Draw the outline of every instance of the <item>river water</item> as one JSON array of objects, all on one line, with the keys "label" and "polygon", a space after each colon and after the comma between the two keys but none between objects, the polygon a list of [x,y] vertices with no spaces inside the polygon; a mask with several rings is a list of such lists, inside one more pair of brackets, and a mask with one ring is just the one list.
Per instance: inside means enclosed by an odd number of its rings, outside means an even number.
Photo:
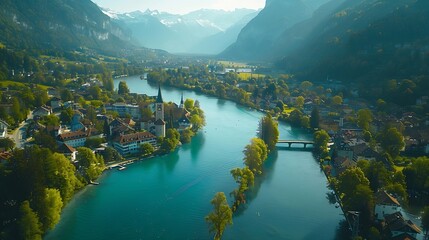
[{"label": "river water", "polygon": [[[59,224],[44,239],[113,240],[138,239],[212,239],[203,217],[213,210],[210,201],[216,192],[225,192],[227,196],[236,186],[229,172],[232,168],[242,167],[243,149],[255,135],[261,113],[239,106],[234,103],[190,92],[169,88],[162,88],[163,100],[179,103],[182,92],[185,98],[191,98],[199,101],[206,114],[206,127],[194,137],[191,143],[183,146],[172,154],[153,158],[129,165],[125,171],[109,170],[99,179],[100,186],[89,186],[77,194],[64,210]],[[234,217],[232,226],[226,229],[223,239],[334,239],[339,222],[343,219],[341,211],[330,204],[327,198],[327,182],[317,163],[309,151],[293,150],[279,148],[272,152],[264,167],[264,174],[256,179],[255,187],[249,193],[247,206]],[[120,80],[126,80],[131,92],[157,95],[157,86],[152,86],[136,77],[129,77]],[[291,129],[287,124],[279,124],[280,139],[311,139],[309,135]],[[115,80],[116,88],[119,80]]]}]

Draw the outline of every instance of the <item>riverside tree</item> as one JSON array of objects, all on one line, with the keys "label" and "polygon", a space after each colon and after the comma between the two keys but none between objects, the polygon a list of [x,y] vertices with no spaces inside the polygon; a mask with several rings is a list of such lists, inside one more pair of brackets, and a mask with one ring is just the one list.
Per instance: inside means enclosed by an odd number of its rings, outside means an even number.
[{"label": "riverside tree", "polygon": [[320,155],[321,158],[325,158],[328,157],[328,144],[330,139],[329,135],[324,129],[317,131],[314,134],[314,148],[316,153]]},{"label": "riverside tree", "polygon": [[38,217],[36,213],[31,209],[29,201],[24,201],[21,205],[19,210],[20,214],[21,215],[19,221],[18,219],[18,224],[19,232],[21,239],[28,240],[40,240],[42,239],[42,235],[41,224]]},{"label": "riverside tree", "polygon": [[263,140],[259,138],[254,138],[250,141],[252,142],[246,146],[244,152],[245,155],[244,160],[245,165],[253,172],[256,174],[261,174],[262,172],[262,165],[263,163],[266,159],[268,155],[268,150],[267,146]]},{"label": "riverside tree", "polygon": [[104,160],[102,156],[94,154],[91,149],[83,147],[77,148],[78,152],[77,159],[80,169],[81,167],[84,175],[88,181],[90,181],[94,180],[99,177],[104,169],[105,165],[104,164]]},{"label": "riverside tree", "polygon": [[245,203],[245,193],[249,188],[249,187],[254,185],[254,175],[252,171],[247,167],[243,167],[245,168],[236,168],[230,171],[235,181],[239,184],[238,188],[234,189],[231,193],[231,195],[233,195],[235,200],[233,205],[232,208],[233,211],[236,211],[238,207],[241,203]]},{"label": "riverside tree", "polygon": [[277,143],[279,135],[278,124],[279,123],[275,122],[270,114],[267,114],[266,116],[262,118],[261,123],[261,129],[262,133],[261,134],[261,138],[265,143],[267,146],[269,150],[273,150],[275,147]]},{"label": "riverside tree", "polygon": [[214,234],[214,240],[220,240],[226,227],[229,225],[232,225],[232,211],[227,202],[225,194],[222,192],[217,192],[211,202],[213,206],[213,211],[204,218],[209,225],[209,232]]}]

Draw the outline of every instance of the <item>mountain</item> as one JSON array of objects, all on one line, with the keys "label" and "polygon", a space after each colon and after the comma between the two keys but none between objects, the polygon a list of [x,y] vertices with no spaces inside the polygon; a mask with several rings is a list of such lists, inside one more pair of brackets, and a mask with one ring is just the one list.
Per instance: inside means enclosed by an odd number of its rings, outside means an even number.
[{"label": "mountain", "polygon": [[116,24],[111,21],[110,18],[101,12],[97,5],[88,0],[0,0],[1,5],[0,14],[0,41],[9,47],[20,49],[51,49],[72,50],[80,48],[86,48],[100,51],[115,52],[132,45],[128,43],[130,36]]},{"label": "mountain", "polygon": [[329,1],[327,0],[267,0],[265,7],[257,16],[244,27],[240,33],[236,42],[223,52],[220,56],[233,59],[240,59],[255,60],[260,58],[260,55],[270,50],[274,42],[282,33],[282,32],[298,23],[303,21],[311,17],[313,12],[321,5]]},{"label": "mountain", "polygon": [[[244,19],[257,11],[248,9],[237,9],[233,11],[213,10],[203,9],[183,15],[173,14],[162,12],[146,10],[145,12],[137,11],[129,13],[116,13],[106,9],[102,9],[105,14],[111,17],[112,21],[131,32],[134,40],[141,45],[146,47],[165,50],[177,53],[205,53],[203,54],[213,53],[210,46],[205,45],[202,40],[220,33],[225,33],[226,38],[231,39],[230,34],[234,35],[236,31],[231,28],[236,24],[242,23]],[[196,43],[200,46],[195,47]]]},{"label": "mountain", "polygon": [[213,35],[204,38],[190,48],[189,52],[194,53],[202,53],[215,55],[221,52],[236,41],[238,36],[240,32],[253,18],[257,16],[258,12],[254,12],[245,16],[239,21],[230,27],[225,30]]},{"label": "mountain", "polygon": [[372,84],[389,79],[413,78],[429,74],[429,21],[429,2],[424,0],[347,0],[338,2],[338,6],[333,8],[329,14],[321,14],[297,27],[310,30],[300,36],[302,40],[300,44],[292,43],[285,45],[294,33],[292,29],[285,32],[273,48],[273,53],[277,52],[281,54],[272,54],[273,59],[282,56],[283,60],[279,62],[279,66],[307,77],[323,79],[328,75],[333,78],[351,81],[355,80]]}]

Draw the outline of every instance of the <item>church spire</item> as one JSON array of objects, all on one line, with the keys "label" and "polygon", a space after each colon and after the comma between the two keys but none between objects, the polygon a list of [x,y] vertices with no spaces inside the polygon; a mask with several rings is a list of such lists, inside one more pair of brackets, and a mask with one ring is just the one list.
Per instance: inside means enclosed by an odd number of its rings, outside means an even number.
[{"label": "church spire", "polygon": [[156,103],[163,103],[162,95],[161,92],[160,83],[159,85],[158,94],[157,98]]},{"label": "church spire", "polygon": [[183,93],[182,91],[181,99],[180,103],[179,108],[184,108],[184,102],[183,97]]}]

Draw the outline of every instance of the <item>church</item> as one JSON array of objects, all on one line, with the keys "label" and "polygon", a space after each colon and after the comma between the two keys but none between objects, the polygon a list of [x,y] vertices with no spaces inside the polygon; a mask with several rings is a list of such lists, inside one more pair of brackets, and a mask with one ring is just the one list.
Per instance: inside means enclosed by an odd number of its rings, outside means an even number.
[{"label": "church", "polygon": [[173,103],[164,103],[160,86],[159,86],[158,90],[158,94],[155,101],[154,106],[154,118],[146,122],[141,122],[141,129],[144,129],[154,134],[158,137],[165,137],[166,132],[166,128],[176,128],[179,132],[192,127],[192,125],[189,119],[190,113],[186,110],[184,104],[183,93],[181,97],[180,105]]}]

